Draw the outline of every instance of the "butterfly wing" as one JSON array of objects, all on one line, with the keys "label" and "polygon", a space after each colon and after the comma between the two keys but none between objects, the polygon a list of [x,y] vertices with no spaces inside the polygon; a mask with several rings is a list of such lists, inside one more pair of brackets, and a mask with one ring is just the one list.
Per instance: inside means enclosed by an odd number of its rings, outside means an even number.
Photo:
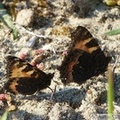
[{"label": "butterfly wing", "polygon": [[25,61],[22,60],[16,57],[12,56],[8,56],[7,59],[8,63],[7,68],[7,73],[8,81],[5,86],[5,90],[6,88],[8,92],[9,91],[15,94],[19,94],[17,93],[24,94],[32,94],[38,90],[44,89],[45,88],[49,86],[51,82],[52,77],[53,79],[53,74],[47,74],[40,70],[35,67],[34,67]]},{"label": "butterfly wing", "polygon": [[76,30],[71,34],[73,43],[71,48],[69,50],[68,54],[63,61],[61,66],[60,67],[60,76],[64,84],[71,82],[76,82],[80,84],[84,82],[91,77],[96,76],[105,72],[109,62],[110,62],[111,57],[105,55],[103,51],[100,48],[98,44],[98,41],[95,39],[93,37],[87,29],[81,26],[78,26]]}]

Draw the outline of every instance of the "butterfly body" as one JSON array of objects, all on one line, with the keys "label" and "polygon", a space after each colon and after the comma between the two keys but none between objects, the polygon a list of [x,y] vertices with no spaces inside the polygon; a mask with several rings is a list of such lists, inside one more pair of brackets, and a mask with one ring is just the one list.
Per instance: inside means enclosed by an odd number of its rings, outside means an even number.
[{"label": "butterfly body", "polygon": [[107,68],[108,64],[109,63],[111,58],[110,56],[106,56],[99,46],[98,43],[99,42],[95,39],[93,37],[87,29],[81,26],[78,26],[76,30],[71,34],[73,43],[68,52],[68,54],[64,59],[62,63],[62,64],[59,69],[60,69],[60,76],[62,80],[63,83],[66,84],[72,82],[76,82],[80,84],[84,82],[88,79],[94,76],[96,76],[105,72]]},{"label": "butterfly body", "polygon": [[22,60],[19,58],[12,56],[8,56],[7,59],[8,63],[9,63],[7,67],[7,74],[8,82],[5,84],[5,88],[6,90],[15,94],[20,94],[29,95],[34,93],[38,90],[41,90],[48,87],[51,83],[51,79],[53,78],[53,74],[47,74],[40,70],[35,67],[34,67],[27,62],[23,60]]}]

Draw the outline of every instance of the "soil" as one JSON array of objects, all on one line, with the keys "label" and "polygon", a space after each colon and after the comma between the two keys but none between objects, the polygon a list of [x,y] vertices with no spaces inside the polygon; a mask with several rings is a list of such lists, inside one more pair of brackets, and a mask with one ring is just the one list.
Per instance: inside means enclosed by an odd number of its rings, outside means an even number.
[{"label": "soil", "polygon": [[[120,91],[119,87],[120,85],[120,35],[109,36],[105,36],[105,33],[111,30],[120,28],[120,7],[118,6],[108,7],[103,1],[87,0],[54,0],[42,1],[38,4],[36,0],[34,1],[30,0],[29,4],[24,1],[19,2],[16,6],[16,8],[19,8],[16,18],[15,25],[19,34],[18,38],[14,40],[11,33],[9,35],[9,30],[1,21],[0,23],[0,77],[1,81],[0,86],[2,89],[6,81],[6,71],[5,67],[7,66],[6,60],[6,56],[10,54],[18,57],[24,54],[27,55],[27,60],[32,61],[36,55],[36,51],[46,51],[44,59],[40,60],[40,67],[44,72],[49,73],[55,73],[50,86],[55,92],[51,99],[52,91],[48,88],[37,92],[33,95],[12,95],[17,107],[17,110],[8,113],[8,120],[90,120],[107,119],[107,80],[108,74],[107,70],[104,74],[91,78],[81,85],[74,83],[69,84],[65,86],[61,82],[59,70],[57,69],[61,64],[64,58],[63,53],[68,50],[70,45],[71,41],[70,33],[78,26],[83,26],[87,28],[96,39],[98,39],[101,48],[108,51],[112,58],[110,65],[112,66],[116,65],[114,73],[114,114],[115,120],[120,120],[120,97],[119,99]],[[5,107],[2,101],[0,101],[0,114],[1,116],[4,112]]]}]

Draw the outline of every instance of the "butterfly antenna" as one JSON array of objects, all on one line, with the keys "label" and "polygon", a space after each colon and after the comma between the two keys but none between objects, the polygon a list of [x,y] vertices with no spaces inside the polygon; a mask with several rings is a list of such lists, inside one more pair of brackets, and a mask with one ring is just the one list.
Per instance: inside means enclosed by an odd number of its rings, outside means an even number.
[{"label": "butterfly antenna", "polygon": [[[51,87],[47,86],[52,92],[50,99],[50,101],[53,101],[53,98],[56,91],[56,86],[57,86],[56,84],[53,90]],[[56,82],[55,80],[54,82],[58,84],[57,80]]]},{"label": "butterfly antenna", "polygon": [[53,101],[53,98],[56,91],[56,84],[54,89],[52,89],[52,93],[50,99],[50,101]]},{"label": "butterfly antenna", "polygon": [[53,93],[53,89],[51,87],[47,86],[47,88],[49,88]]}]

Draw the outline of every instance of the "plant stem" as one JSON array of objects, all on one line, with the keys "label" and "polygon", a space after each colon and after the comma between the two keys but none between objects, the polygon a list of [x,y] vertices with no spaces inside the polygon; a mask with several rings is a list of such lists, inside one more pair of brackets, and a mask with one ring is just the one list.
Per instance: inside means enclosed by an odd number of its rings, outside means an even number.
[{"label": "plant stem", "polygon": [[108,70],[108,93],[107,91],[108,97],[108,101],[107,99],[108,103],[108,120],[113,120],[113,116],[114,108],[113,103],[114,99],[114,95],[113,82],[113,71],[111,67],[109,67]]}]

